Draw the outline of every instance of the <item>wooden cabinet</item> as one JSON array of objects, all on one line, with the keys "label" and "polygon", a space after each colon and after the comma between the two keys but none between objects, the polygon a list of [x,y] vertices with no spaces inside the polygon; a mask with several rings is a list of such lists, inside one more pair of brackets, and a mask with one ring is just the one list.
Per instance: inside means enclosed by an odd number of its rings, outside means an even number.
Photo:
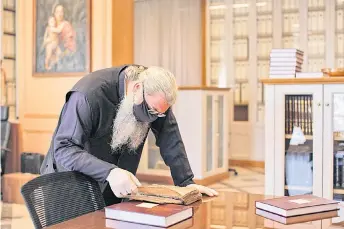
[{"label": "wooden cabinet", "polygon": [[[178,93],[178,99],[173,109],[185,147],[190,164],[195,176],[195,181],[203,184],[207,184],[215,182],[228,176],[228,158],[227,154],[228,144],[228,122],[229,112],[228,105],[229,89],[205,88],[181,88]],[[155,140],[154,135],[150,134],[144,149],[138,172],[139,176],[143,174],[150,176],[158,176],[162,179],[170,177],[170,171],[161,157],[159,148],[155,146]]]},{"label": "wooden cabinet", "polygon": [[[336,200],[344,203],[344,90],[344,78],[335,78],[309,79],[267,79],[262,81],[266,83],[265,95],[266,99],[265,131],[266,160],[265,169],[265,194],[276,196],[289,196],[303,194],[310,194]],[[329,220],[316,221],[312,224],[317,228],[328,228],[344,220],[344,208],[341,204],[340,217]]]}]

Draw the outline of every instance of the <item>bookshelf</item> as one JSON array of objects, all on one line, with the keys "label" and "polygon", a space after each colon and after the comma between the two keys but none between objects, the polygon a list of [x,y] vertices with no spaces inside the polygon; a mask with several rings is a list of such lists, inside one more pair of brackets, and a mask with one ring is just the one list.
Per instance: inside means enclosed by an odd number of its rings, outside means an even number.
[{"label": "bookshelf", "polygon": [[[239,160],[264,160],[264,148],[261,144],[264,134],[264,116],[266,111],[265,102],[265,82],[260,81],[269,76],[269,54],[272,48],[298,48],[304,51],[304,62],[302,66],[302,72],[319,72],[322,67],[344,67],[344,2],[340,0],[327,1],[323,0],[257,0],[253,1],[245,0],[206,0],[206,52],[207,86],[221,86],[233,88],[230,100],[230,128],[231,136],[230,141],[229,158]],[[212,44],[215,38],[219,40],[219,36],[214,36],[211,25],[221,20],[222,31],[221,40],[216,47],[216,52],[221,53],[221,71],[214,71],[214,62],[209,60],[214,50]],[[218,12],[221,16],[210,16]]]},{"label": "bookshelf", "polygon": [[4,82],[4,90],[1,95],[2,99],[2,103],[8,105],[10,109],[9,119],[17,119],[17,101],[16,78],[16,0],[1,0],[1,9],[3,17],[1,17],[1,31],[2,35],[1,44],[2,51],[1,55],[2,67],[5,74],[2,74],[2,77],[5,77]]},{"label": "bookshelf", "polygon": [[[267,113],[265,115],[265,143],[266,147],[265,176],[265,195],[288,196],[307,194],[311,194],[339,201],[344,203],[344,77],[324,77],[322,78],[292,79],[266,79],[259,81],[265,84],[265,104]],[[315,228],[329,228],[344,220],[344,209],[342,204],[338,217],[314,223]]]}]

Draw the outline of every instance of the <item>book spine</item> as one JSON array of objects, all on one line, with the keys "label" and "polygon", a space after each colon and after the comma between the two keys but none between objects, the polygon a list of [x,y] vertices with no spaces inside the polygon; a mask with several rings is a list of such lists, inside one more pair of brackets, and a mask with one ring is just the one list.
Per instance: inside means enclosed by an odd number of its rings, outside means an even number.
[{"label": "book spine", "polygon": [[341,173],[341,188],[344,188],[344,158],[342,155],[341,160],[342,162],[340,166],[342,167],[340,167]]},{"label": "book spine", "polygon": [[298,104],[299,108],[298,106],[299,114],[299,126],[302,130],[302,117],[303,119],[302,112],[302,108],[301,110],[302,106],[302,97],[300,96],[298,96],[298,100],[299,100]]},{"label": "book spine", "polygon": [[289,134],[289,96],[286,96],[285,99],[285,134]]},{"label": "book spine", "polygon": [[293,130],[293,129],[296,124],[296,118],[295,103],[296,105],[295,100],[295,99],[292,95],[291,99],[292,97],[292,132]]},{"label": "book spine", "polygon": [[313,103],[312,105],[313,102],[311,96],[308,98],[309,105],[309,109],[308,107],[309,113],[308,117],[309,119],[309,131],[310,135],[313,135],[313,129],[312,131],[313,125],[312,120],[313,122],[312,118],[313,106],[312,108]]},{"label": "book spine", "polygon": [[341,186],[339,184],[339,179],[340,181],[339,177],[340,173],[339,175],[339,159],[336,155],[335,157],[335,186],[337,187]]},{"label": "book spine", "polygon": [[293,126],[293,106],[292,97],[289,96],[289,134],[292,134]]},{"label": "book spine", "polygon": [[300,116],[299,107],[299,101],[298,96],[295,96],[295,106],[296,120],[296,126],[300,127],[299,126],[299,114]]}]

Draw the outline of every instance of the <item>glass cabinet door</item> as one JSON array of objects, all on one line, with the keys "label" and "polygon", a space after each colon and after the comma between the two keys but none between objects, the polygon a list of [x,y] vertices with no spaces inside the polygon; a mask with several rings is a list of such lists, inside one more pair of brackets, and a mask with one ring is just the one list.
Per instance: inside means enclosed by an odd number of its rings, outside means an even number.
[{"label": "glass cabinet door", "polygon": [[313,178],[313,107],[313,95],[301,94],[299,95],[286,95],[285,98],[285,195],[289,196],[305,194],[312,194]]},{"label": "glass cabinet door", "polygon": [[276,105],[275,112],[277,112],[275,123],[275,130],[276,136],[275,149],[276,153],[275,158],[275,185],[276,195],[294,196],[295,195],[312,194],[322,196],[322,180],[314,178],[322,176],[322,85],[289,85],[276,86],[276,98],[275,96]]},{"label": "glass cabinet door", "polygon": [[[323,189],[324,197],[327,198],[336,200],[344,203],[344,85],[325,85],[324,96],[324,156],[323,165],[324,169],[323,182],[324,182]],[[340,205],[339,217],[326,221],[327,226],[339,222],[344,220],[344,210],[343,205]]]},{"label": "glass cabinet door", "polygon": [[224,152],[225,154],[224,146],[225,148],[224,141],[225,134],[224,131],[224,97],[223,95],[219,95],[217,99],[217,104],[218,108],[217,109],[218,113],[217,118],[218,121],[217,126],[217,139],[218,151],[217,153],[218,157],[217,166],[218,168],[222,168],[224,165]]},{"label": "glass cabinet door", "polygon": [[214,134],[213,127],[214,129],[213,122],[213,96],[211,95],[206,95],[206,171],[211,171],[213,168],[213,132]]},{"label": "glass cabinet door", "polygon": [[165,164],[160,154],[160,151],[159,147],[156,146],[156,140],[154,135],[150,129],[147,139],[148,147],[148,169],[167,170],[169,170],[169,167],[166,165]]}]

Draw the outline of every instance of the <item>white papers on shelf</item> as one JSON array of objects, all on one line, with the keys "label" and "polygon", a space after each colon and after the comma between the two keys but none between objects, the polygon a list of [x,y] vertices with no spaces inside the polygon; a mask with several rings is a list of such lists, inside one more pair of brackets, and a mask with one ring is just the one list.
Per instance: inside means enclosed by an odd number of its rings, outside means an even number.
[{"label": "white papers on shelf", "polygon": [[294,126],[292,136],[290,141],[290,145],[297,145],[304,144],[306,140],[306,139],[301,128],[297,126]]},{"label": "white papers on shelf", "polygon": [[296,78],[321,78],[323,77],[323,73],[321,72],[297,72],[296,74]]}]

